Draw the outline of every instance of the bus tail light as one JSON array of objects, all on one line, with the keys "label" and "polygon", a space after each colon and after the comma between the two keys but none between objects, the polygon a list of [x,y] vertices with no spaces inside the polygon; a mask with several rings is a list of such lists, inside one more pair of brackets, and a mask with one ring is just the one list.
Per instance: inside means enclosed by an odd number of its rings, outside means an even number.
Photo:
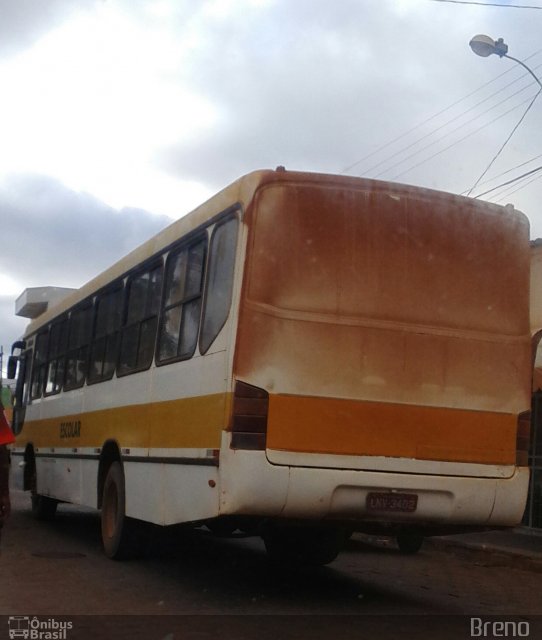
[{"label": "bus tail light", "polygon": [[528,460],[530,441],[531,413],[529,410],[518,415],[516,443],[516,466],[528,466]]},{"label": "bus tail light", "polygon": [[268,415],[269,397],[267,392],[257,387],[241,382],[236,382],[234,395],[232,425],[231,429],[232,433],[231,448],[235,449],[256,450],[265,450],[266,446],[267,419]]}]

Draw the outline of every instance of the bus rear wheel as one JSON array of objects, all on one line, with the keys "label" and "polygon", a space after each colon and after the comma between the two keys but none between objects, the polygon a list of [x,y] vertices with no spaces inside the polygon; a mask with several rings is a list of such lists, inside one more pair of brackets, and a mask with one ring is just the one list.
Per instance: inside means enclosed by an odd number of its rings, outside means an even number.
[{"label": "bus rear wheel", "polygon": [[123,469],[120,462],[113,462],[109,468],[105,479],[102,497],[101,524],[102,543],[106,557],[117,560],[124,560],[138,555],[142,550],[135,521],[125,515],[125,485]]},{"label": "bus rear wheel", "polygon": [[32,493],[31,502],[32,514],[36,519],[48,521],[54,519],[57,509],[58,501],[48,497],[36,493]]},{"label": "bus rear wheel", "polygon": [[414,531],[403,531],[398,534],[396,540],[400,553],[407,555],[412,555],[417,553],[422,547],[424,539],[423,535]]},{"label": "bus rear wheel", "polygon": [[282,564],[317,566],[328,564],[334,560],[342,548],[345,541],[344,533],[341,529],[318,527],[284,527],[270,525],[263,534],[263,538],[267,553],[271,561]]}]

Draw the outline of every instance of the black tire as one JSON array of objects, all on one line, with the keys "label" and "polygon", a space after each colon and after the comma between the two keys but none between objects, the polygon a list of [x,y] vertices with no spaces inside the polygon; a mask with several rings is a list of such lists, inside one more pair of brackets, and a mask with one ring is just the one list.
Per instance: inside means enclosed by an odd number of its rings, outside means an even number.
[{"label": "black tire", "polygon": [[398,534],[396,540],[400,553],[407,555],[414,555],[421,549],[424,539],[423,535],[419,533],[411,531],[405,531]]},{"label": "black tire", "polygon": [[206,523],[207,528],[217,537],[231,537],[232,535],[238,528],[237,524],[230,519],[226,517],[222,517],[211,520]]},{"label": "black tire", "polygon": [[124,475],[121,463],[117,461],[112,463],[108,470],[104,484],[102,497],[101,524],[102,541],[105,554],[111,559],[122,560],[137,556],[142,552],[143,540],[138,529],[137,522],[125,516],[125,486]]},{"label": "black tire", "polygon": [[345,537],[344,533],[341,529],[317,527],[289,527],[269,526],[263,536],[267,553],[271,561],[280,564],[287,564],[300,566],[319,566],[327,564],[334,560],[344,545]]},{"label": "black tire", "polygon": [[37,520],[46,521],[50,521],[54,519],[59,501],[36,493],[32,493],[31,497],[32,513]]},{"label": "black tire", "polygon": [[49,497],[37,493],[37,474],[35,461],[32,457],[31,463],[30,478],[31,504],[31,510],[34,518],[41,521],[50,521],[54,519],[58,505],[58,501]]}]

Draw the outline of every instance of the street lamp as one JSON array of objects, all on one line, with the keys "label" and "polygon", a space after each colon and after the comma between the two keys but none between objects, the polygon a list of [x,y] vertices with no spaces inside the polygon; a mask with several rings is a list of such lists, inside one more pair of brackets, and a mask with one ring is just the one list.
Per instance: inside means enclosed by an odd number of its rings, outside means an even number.
[{"label": "street lamp", "polygon": [[542,89],[542,83],[540,80],[530,68],[520,60],[508,55],[508,47],[504,42],[502,37],[495,41],[487,35],[476,35],[471,40],[469,44],[474,53],[483,57],[487,57],[490,55],[495,54],[502,58],[502,57],[506,57],[516,62],[525,68],[533,77]]}]

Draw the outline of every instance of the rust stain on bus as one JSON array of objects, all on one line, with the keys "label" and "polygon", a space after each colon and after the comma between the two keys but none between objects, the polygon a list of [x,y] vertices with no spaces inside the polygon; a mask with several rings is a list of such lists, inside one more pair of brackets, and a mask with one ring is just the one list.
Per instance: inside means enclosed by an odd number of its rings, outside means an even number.
[{"label": "rust stain on bus", "polygon": [[525,250],[529,226],[523,214],[506,212],[503,208],[435,192],[413,196],[407,187],[359,181],[321,182],[316,189],[308,179],[261,187],[247,216],[249,239],[234,372],[236,377],[271,393],[267,446],[292,451],[376,455],[503,464],[514,463],[516,416],[530,407],[529,256]]}]

